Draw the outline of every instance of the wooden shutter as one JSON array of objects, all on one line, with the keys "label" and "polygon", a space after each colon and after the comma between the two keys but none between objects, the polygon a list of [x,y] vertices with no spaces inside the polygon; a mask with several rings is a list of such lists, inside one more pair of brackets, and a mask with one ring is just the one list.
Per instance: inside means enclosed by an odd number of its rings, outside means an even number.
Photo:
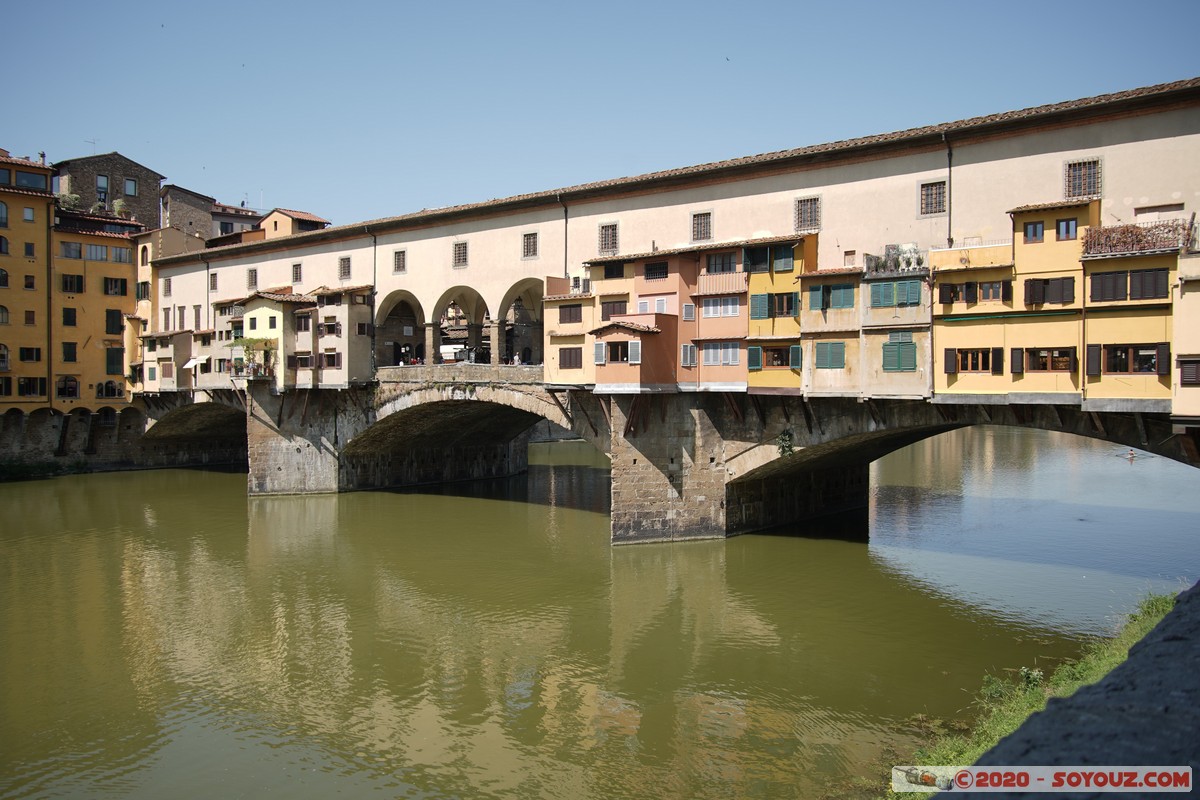
[{"label": "wooden shutter", "polygon": [[747,357],[748,369],[752,371],[762,370],[762,350],[761,346],[749,346],[747,349]]},{"label": "wooden shutter", "polygon": [[810,310],[822,310],[826,307],[824,303],[824,287],[819,285],[811,287],[810,292],[810,299],[809,304]]},{"label": "wooden shutter", "polygon": [[991,350],[991,373],[994,375],[1002,375],[1004,370],[1004,351],[1002,347],[993,347]]},{"label": "wooden shutter", "polygon": [[939,285],[939,302],[945,304],[952,303],[954,299],[954,284],[943,283]]},{"label": "wooden shutter", "polygon": [[598,341],[594,343],[594,363],[598,365],[602,365],[606,363],[606,343]]},{"label": "wooden shutter", "polygon": [[901,344],[891,342],[883,343],[882,364],[882,368],[885,372],[896,371],[900,370],[900,352]]},{"label": "wooden shutter", "polygon": [[792,369],[802,369],[802,358],[803,350],[802,345],[796,344],[789,347],[789,367]]},{"label": "wooden shutter", "polygon": [[831,344],[830,367],[842,370],[845,366],[845,342],[835,342]]},{"label": "wooden shutter", "polygon": [[1180,362],[1180,379],[1181,385],[1200,385],[1200,361],[1192,360]]},{"label": "wooden shutter", "polygon": [[1045,302],[1050,303],[1063,303],[1063,284],[1062,279],[1051,279],[1046,283],[1045,296]]},{"label": "wooden shutter", "polygon": [[1002,282],[1002,300],[1006,302],[1011,302],[1013,298],[1013,281],[1007,280]]},{"label": "wooden shutter", "polygon": [[953,348],[945,348],[944,353],[944,372],[949,375],[957,373],[957,351]]},{"label": "wooden shutter", "polygon": [[920,305],[921,299],[921,281],[917,280],[906,281],[906,301],[908,305]]},{"label": "wooden shutter", "polygon": [[1024,350],[1021,348],[1012,348],[1010,360],[1011,366],[1011,373],[1015,375],[1024,373]]},{"label": "wooden shutter", "polygon": [[1157,348],[1157,374],[1161,376],[1166,376],[1171,374],[1170,356],[1170,343],[1158,343]]},{"label": "wooden shutter", "polygon": [[1069,366],[1072,376],[1078,372],[1078,368],[1077,347],[1072,347],[1068,349],[1070,353],[1069,358]]},{"label": "wooden shutter", "polygon": [[752,294],[750,297],[750,310],[749,315],[750,319],[767,319],[769,316],[769,294]]},{"label": "wooden shutter", "polygon": [[916,371],[916,344],[912,342],[899,343],[900,361],[899,368],[903,371]]},{"label": "wooden shutter", "polygon": [[1153,292],[1153,297],[1166,298],[1169,296],[1168,281],[1168,271],[1164,269],[1153,270],[1154,283]]},{"label": "wooden shutter", "polygon": [[1060,278],[1061,288],[1061,302],[1069,304],[1074,302],[1075,298],[1075,281],[1074,277]]},{"label": "wooden shutter", "polygon": [[965,301],[970,304],[978,303],[978,282],[966,282],[964,286]]},{"label": "wooden shutter", "polygon": [[800,315],[801,305],[800,294],[799,290],[792,292],[792,317],[797,319]]},{"label": "wooden shutter", "polygon": [[641,346],[642,344],[640,340],[631,340],[629,343],[629,364],[641,364]]},{"label": "wooden shutter", "polygon": [[1143,299],[1143,280],[1144,272],[1135,270],[1129,273],[1129,299],[1134,300]]},{"label": "wooden shutter", "polygon": [[1102,354],[1102,347],[1098,344],[1090,344],[1086,346],[1086,376],[1101,376]]}]

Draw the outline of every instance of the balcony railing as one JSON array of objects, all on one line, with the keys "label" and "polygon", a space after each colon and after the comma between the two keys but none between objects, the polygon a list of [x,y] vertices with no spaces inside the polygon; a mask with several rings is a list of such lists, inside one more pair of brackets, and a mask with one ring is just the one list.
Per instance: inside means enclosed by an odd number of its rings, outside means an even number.
[{"label": "balcony railing", "polygon": [[697,287],[697,294],[727,294],[742,293],[748,290],[748,274],[744,272],[726,272],[724,273],[703,273],[698,276]]},{"label": "balcony railing", "polygon": [[923,272],[928,269],[928,252],[913,250],[909,251],[889,252],[882,256],[864,254],[864,264],[865,270],[868,275],[887,273],[902,273]]},{"label": "balcony railing", "polygon": [[1084,241],[1084,256],[1102,256],[1175,251],[1192,245],[1195,237],[1192,222],[1183,220],[1164,220],[1151,222],[1102,227],[1093,227],[1086,230]]}]

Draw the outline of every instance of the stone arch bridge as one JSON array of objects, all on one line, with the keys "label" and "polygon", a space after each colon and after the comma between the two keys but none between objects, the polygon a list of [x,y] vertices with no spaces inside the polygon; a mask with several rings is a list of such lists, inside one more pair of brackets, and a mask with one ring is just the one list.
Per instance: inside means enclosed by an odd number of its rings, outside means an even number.
[{"label": "stone arch bridge", "polygon": [[[376,385],[346,390],[298,390],[274,394],[265,383],[250,381],[243,390],[221,401],[227,408],[209,412],[212,419],[231,420],[230,410],[240,403],[244,409],[249,467],[250,495],[345,491],[508,476],[525,470],[528,430],[543,418],[577,434],[609,456],[612,467],[612,542],[621,543],[719,537],[784,525],[800,530],[807,519],[867,505],[869,463],[885,454],[938,433],[974,424],[1003,424],[1074,433],[1139,448],[1198,466],[1195,442],[1173,432],[1167,415],[1082,411],[1076,407],[1052,405],[953,405],[901,399],[812,398],[721,393],[597,395],[585,390],[543,385],[540,366],[456,365],[380,368]],[[170,412],[169,417],[202,412],[199,404]]]}]

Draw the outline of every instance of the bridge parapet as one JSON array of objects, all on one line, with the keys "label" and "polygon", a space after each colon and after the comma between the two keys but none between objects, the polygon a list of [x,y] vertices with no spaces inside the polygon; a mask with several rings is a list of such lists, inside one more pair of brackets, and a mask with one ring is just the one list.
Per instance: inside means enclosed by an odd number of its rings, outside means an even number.
[{"label": "bridge parapet", "polygon": [[491,384],[502,383],[522,385],[541,385],[543,381],[543,369],[541,365],[518,366],[468,363],[381,367],[377,369],[377,378],[380,383],[461,384]]}]

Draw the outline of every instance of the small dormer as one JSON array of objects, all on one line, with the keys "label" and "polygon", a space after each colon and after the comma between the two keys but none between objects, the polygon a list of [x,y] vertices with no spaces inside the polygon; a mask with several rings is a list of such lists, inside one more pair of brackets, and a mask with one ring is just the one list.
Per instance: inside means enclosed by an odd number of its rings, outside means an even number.
[{"label": "small dormer", "polygon": [[257,228],[264,232],[264,238],[269,239],[323,229],[332,224],[327,220],[307,212],[277,208],[264,215],[257,224]]}]

